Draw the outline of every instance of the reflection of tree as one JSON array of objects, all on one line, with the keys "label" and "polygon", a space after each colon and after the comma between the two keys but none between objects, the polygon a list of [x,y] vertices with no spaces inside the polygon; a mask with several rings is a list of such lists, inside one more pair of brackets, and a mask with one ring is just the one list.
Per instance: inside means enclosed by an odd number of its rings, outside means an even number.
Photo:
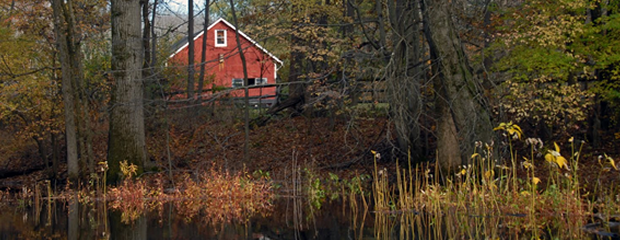
[{"label": "reflection of tree", "polygon": [[68,239],[79,239],[79,205],[76,197],[74,200],[70,200],[69,204],[68,215]]},{"label": "reflection of tree", "polygon": [[147,220],[144,214],[142,214],[134,221],[130,223],[124,223],[121,219],[123,214],[117,211],[112,211],[110,214],[110,235],[113,236],[113,239],[118,239],[122,240],[125,239],[136,240],[147,239],[148,226],[147,225]]}]

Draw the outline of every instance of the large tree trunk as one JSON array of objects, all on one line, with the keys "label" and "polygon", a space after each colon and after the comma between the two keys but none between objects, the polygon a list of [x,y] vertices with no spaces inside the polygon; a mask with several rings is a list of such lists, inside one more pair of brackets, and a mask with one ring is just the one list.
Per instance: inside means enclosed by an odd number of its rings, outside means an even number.
[{"label": "large tree trunk", "polygon": [[109,166],[108,183],[117,181],[119,178],[120,162],[125,160],[138,166],[140,172],[146,160],[143,103],[143,85],[141,68],[143,61],[143,52],[141,34],[140,7],[139,0],[111,0],[112,29],[112,68],[114,79],[111,102],[108,158]]},{"label": "large tree trunk", "polygon": [[421,0],[424,17],[425,32],[430,49],[433,62],[433,68],[437,75],[434,82],[437,94],[436,103],[438,117],[437,130],[438,143],[437,150],[437,160],[443,173],[447,174],[455,170],[458,165],[465,164],[473,152],[475,141],[490,142],[493,137],[493,127],[489,111],[486,105],[486,100],[482,94],[481,85],[473,76],[457,32],[452,21],[451,6],[448,1],[432,0]]},{"label": "large tree trunk", "polygon": [[[62,88],[65,111],[65,130],[66,138],[68,172],[69,178],[76,183],[81,173],[85,175],[86,171],[80,171],[80,167],[85,167],[84,159],[91,161],[89,157],[91,154],[89,141],[91,136],[86,131],[89,124],[87,100],[81,85],[83,82],[83,73],[81,49],[78,36],[75,30],[75,19],[71,0],[64,1],[58,0],[51,0],[54,18],[54,25],[57,47],[59,52],[62,76]],[[81,158],[77,155],[79,150]]]}]

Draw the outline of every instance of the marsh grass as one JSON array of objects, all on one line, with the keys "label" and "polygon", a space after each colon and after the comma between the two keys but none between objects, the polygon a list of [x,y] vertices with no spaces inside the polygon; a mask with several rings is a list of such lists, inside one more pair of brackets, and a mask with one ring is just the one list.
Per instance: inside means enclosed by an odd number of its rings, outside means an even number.
[{"label": "marsh grass", "polygon": [[[460,238],[475,239],[516,239],[529,238],[533,239],[550,238],[568,239],[585,238],[587,233],[582,230],[584,225],[593,220],[593,214],[597,212],[604,216],[611,216],[620,212],[620,197],[616,186],[601,186],[600,177],[606,171],[617,171],[614,160],[605,156],[599,158],[601,167],[598,184],[595,191],[584,193],[580,181],[579,165],[584,142],[578,142],[571,138],[568,143],[571,153],[568,159],[563,156],[559,144],[553,143],[552,148],[545,148],[539,139],[526,139],[525,142],[530,149],[529,156],[519,156],[512,146],[516,141],[522,141],[522,130],[514,123],[501,124],[496,130],[506,133],[507,142],[510,153],[509,165],[503,165],[493,157],[493,144],[476,143],[476,151],[471,157],[472,164],[462,166],[457,173],[449,177],[441,184],[437,176],[432,176],[429,170],[413,168],[409,162],[405,168],[397,166],[395,171],[389,173],[377,166],[377,159],[381,156],[374,152],[375,156],[372,189],[372,201],[375,214],[375,237],[382,239],[396,238],[409,239],[416,233],[427,238],[448,239]],[[388,174],[396,174],[396,182],[390,182]]]}]

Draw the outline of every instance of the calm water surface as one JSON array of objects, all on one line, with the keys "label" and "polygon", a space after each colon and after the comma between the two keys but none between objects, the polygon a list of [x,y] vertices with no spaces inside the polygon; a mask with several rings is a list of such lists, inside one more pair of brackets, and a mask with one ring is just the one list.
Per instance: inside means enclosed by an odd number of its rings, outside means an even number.
[{"label": "calm water surface", "polygon": [[104,211],[103,203],[83,204],[78,203],[54,202],[49,204],[45,202],[36,207],[5,206],[0,208],[0,239],[347,239],[372,238],[373,232],[368,227],[364,227],[366,232],[359,231],[352,225],[361,223],[354,222],[347,212],[343,210],[342,204],[333,204],[316,209],[310,209],[309,205],[289,199],[281,199],[276,203],[273,211],[255,216],[249,216],[244,220],[218,221],[205,219],[200,216],[187,217],[177,213],[173,204],[167,203],[158,210],[152,210],[147,213],[142,214],[133,221],[124,222],[122,213],[109,209]]},{"label": "calm water surface", "polygon": [[[430,239],[531,239],[532,235],[526,232],[515,232],[504,227],[509,224],[517,223],[525,216],[517,215],[478,216],[465,214],[449,213],[443,216],[430,216],[413,212],[374,213],[363,209],[355,209],[339,202],[326,204],[317,209],[301,199],[282,198],[277,200],[272,211],[240,220],[221,221],[205,218],[199,215],[190,216],[177,212],[174,203],[166,203],[159,208],[142,214],[135,214],[134,219],[129,221],[118,211],[107,209],[103,202],[87,204],[59,202],[44,202],[29,207],[11,206],[0,207],[0,239],[262,239]],[[617,235],[596,235],[585,233],[581,235],[566,236],[560,227],[541,230],[540,239],[620,239]]]}]

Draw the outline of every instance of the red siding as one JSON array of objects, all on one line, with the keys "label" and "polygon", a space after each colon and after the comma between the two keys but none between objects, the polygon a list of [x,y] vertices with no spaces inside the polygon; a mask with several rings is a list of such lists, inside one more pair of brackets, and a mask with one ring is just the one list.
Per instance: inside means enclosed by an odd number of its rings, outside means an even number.
[{"label": "red siding", "polygon": [[[235,35],[235,31],[221,21],[211,27],[207,32],[206,75],[215,75],[214,83],[210,82],[205,82],[204,89],[211,89],[213,83],[220,87],[232,88],[232,78],[244,79],[242,62],[238,52]],[[269,85],[275,83],[275,60],[242,36],[240,37],[241,44],[244,49],[244,53],[248,74],[248,78],[266,78]],[[170,64],[177,67],[186,66],[188,61],[188,46],[185,46],[168,60]],[[206,34],[202,34],[194,41],[195,51],[196,74],[199,72],[201,59],[202,43]],[[276,87],[252,88],[248,91],[250,96],[267,96],[276,94]],[[226,30],[226,42],[228,44],[224,47],[215,47],[215,30]],[[244,96],[243,90],[237,90],[233,92],[233,96]],[[179,82],[183,83],[187,80],[183,79]],[[222,62],[220,56],[225,56]]]}]

